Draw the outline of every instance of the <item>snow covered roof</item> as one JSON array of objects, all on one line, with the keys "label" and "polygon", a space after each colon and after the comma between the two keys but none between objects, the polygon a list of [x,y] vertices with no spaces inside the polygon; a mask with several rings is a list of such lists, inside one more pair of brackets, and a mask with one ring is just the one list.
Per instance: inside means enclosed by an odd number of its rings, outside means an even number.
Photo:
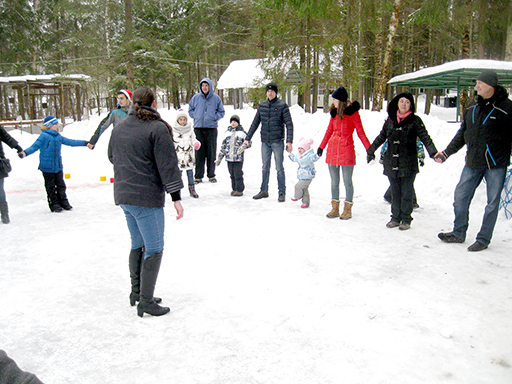
[{"label": "snow covered roof", "polygon": [[68,75],[54,74],[48,75],[34,75],[16,76],[0,77],[0,83],[15,83],[40,82],[65,81],[74,81],[72,80],[81,81],[88,81],[92,78],[90,76],[82,74],[72,74]]},{"label": "snow covered roof", "polygon": [[466,59],[450,62],[436,66],[422,69],[417,71],[393,77],[387,83],[393,86],[407,86],[411,88],[443,88],[474,87],[477,76],[485,69],[494,69],[498,75],[499,84],[505,86],[512,86],[512,62],[506,61]]},{"label": "snow covered roof", "polygon": [[260,59],[249,59],[247,60],[237,60],[230,63],[228,67],[220,77],[217,83],[217,88],[220,89],[255,88],[260,87],[269,81],[265,78],[265,74],[260,65]]}]

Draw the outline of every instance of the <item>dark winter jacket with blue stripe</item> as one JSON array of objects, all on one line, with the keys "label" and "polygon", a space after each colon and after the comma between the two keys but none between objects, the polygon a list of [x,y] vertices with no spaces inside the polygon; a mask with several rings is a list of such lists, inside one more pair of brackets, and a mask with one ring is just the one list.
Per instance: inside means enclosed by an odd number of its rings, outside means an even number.
[{"label": "dark winter jacket with blue stripe", "polygon": [[75,147],[80,146],[85,146],[87,142],[84,140],[77,140],[69,139],[60,135],[58,131],[48,129],[43,131],[33,145],[28,148],[24,151],[27,156],[39,150],[40,150],[40,163],[38,169],[45,173],[57,173],[63,170],[61,151],[61,146],[62,144]]},{"label": "dark winter jacket with blue stripe", "polygon": [[457,152],[466,144],[467,146],[466,165],[473,169],[490,169],[507,167],[510,163],[512,139],[512,102],[508,97],[507,91],[502,86],[496,86],[494,95],[488,99],[484,99],[479,95],[465,112],[461,127],[444,152],[447,157]]},{"label": "dark winter jacket with blue stripe", "polygon": [[261,122],[261,141],[265,143],[271,143],[282,142],[285,138],[285,124],[286,126],[286,143],[293,143],[293,124],[288,105],[277,97],[272,100],[266,100],[260,103],[257,111],[248,133],[247,140],[251,140]]}]

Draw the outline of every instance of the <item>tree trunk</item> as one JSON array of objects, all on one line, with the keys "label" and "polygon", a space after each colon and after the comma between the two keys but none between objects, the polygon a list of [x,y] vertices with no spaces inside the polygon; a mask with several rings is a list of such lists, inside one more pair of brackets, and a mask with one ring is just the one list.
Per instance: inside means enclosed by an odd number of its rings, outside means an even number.
[{"label": "tree trunk", "polygon": [[133,54],[131,46],[132,32],[132,0],[125,0],[125,47],[127,51],[127,59],[126,63],[127,71],[127,78],[128,86],[133,89],[135,83],[134,78],[134,61]]},{"label": "tree trunk", "polygon": [[386,46],[383,59],[381,75],[375,80],[377,81],[376,88],[377,91],[372,110],[378,111],[382,110],[383,100],[386,90],[387,82],[389,78],[393,47],[394,49],[394,42],[397,30],[400,12],[401,0],[394,0],[394,7],[390,22],[387,38]]}]

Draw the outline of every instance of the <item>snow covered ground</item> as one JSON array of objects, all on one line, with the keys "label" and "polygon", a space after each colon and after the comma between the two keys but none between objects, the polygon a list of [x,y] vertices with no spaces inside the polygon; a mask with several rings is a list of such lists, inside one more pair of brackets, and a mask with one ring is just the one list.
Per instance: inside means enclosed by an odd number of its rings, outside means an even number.
[{"label": "snow covered ground", "polygon": [[[437,239],[437,232],[451,230],[453,193],[464,163],[464,149],[441,165],[428,158],[415,183],[420,208],[414,211],[411,230],[386,229],[391,207],[381,198],[389,184],[378,161],[367,165],[365,150],[356,136],[357,165],[354,174],[355,196],[352,220],[326,219],[330,206],[330,182],[325,156],[316,163],[318,175],[311,185],[311,208],[303,209],[291,199],[296,178],[296,165],[286,158],[287,202],[278,204],[275,168],[271,171],[270,198],[258,201],[252,200],[262,182],[259,131],[244,164],[246,191],[243,197],[230,197],[230,178],[224,161],[217,170],[218,184],[203,183],[196,188],[201,198],[193,199],[183,192],[184,218],[176,222],[171,203],[166,209],[166,247],[156,292],[172,310],[168,316],[139,318],[128,300],[130,287],[128,269],[129,235],[121,209],[113,204],[112,169],[106,155],[110,130],[101,137],[96,149],[63,147],[64,172],[72,176],[66,180],[73,211],[56,214],[48,210],[37,154],[22,160],[4,145],[14,170],[5,182],[12,224],[0,226],[0,288],[2,303],[0,314],[0,349],[4,349],[23,369],[35,373],[45,384],[77,383],[270,384],[512,383],[512,296],[511,224],[501,211],[490,249],[477,253],[466,252],[479,230],[485,204],[485,187],[482,183],[472,203],[469,234],[465,244],[445,244]],[[433,107],[432,116],[421,115],[438,149],[443,150],[459,127],[445,120],[454,120],[454,111]],[[294,105],[295,143],[302,137],[313,137],[316,150],[328,125],[327,113],[308,114]],[[64,127],[63,136],[88,140],[104,115]],[[360,112],[370,142],[377,136],[387,115],[383,112]],[[233,113],[240,114],[242,125],[248,130],[255,111],[249,108],[235,111],[228,105],[225,118],[220,122],[219,143]],[[26,149],[38,136],[16,131],[11,133]],[[162,117],[172,121],[175,111],[161,108]]]}]

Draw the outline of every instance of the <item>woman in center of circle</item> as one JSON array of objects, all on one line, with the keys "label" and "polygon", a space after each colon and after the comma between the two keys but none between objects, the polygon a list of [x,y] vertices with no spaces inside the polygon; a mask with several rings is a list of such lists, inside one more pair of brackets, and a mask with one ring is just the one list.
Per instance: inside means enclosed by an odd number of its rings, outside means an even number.
[{"label": "woman in center of circle", "polygon": [[131,238],[131,249],[129,257],[129,266],[132,289],[130,296],[130,303],[133,307],[138,300],[137,313],[142,317],[145,313],[155,316],[160,316],[169,312],[170,308],[157,305],[162,300],[153,296],[162,258],[164,246],[164,236],[165,222],[164,218],[165,192],[170,194],[177,214],[176,219],[182,219],[184,211],[181,202],[180,190],[184,188],[179,167],[171,128],[160,116],[156,110],[156,101],[153,93],[149,88],[141,87],[133,93],[134,110],[113,130],[108,149],[108,156],[114,167],[114,192],[115,204],[120,206],[124,212]]},{"label": "woman in center of circle", "polygon": [[[333,104],[330,109],[331,118],[326,132],[317,152],[320,157],[327,145],[326,163],[328,164],[331,181],[332,209],[327,215],[328,218],[332,218],[339,217],[344,220],[352,218],[352,210],[354,190],[352,179],[354,167],[356,163],[356,159],[353,136],[354,129],[366,150],[370,145],[369,141],[364,131],[359,113],[360,105],[357,101],[351,102],[348,101],[348,92],[344,87],[340,87],[332,93]],[[340,215],[339,210],[340,202],[339,195],[340,173],[340,167],[341,169],[346,194],[343,213]]]}]

